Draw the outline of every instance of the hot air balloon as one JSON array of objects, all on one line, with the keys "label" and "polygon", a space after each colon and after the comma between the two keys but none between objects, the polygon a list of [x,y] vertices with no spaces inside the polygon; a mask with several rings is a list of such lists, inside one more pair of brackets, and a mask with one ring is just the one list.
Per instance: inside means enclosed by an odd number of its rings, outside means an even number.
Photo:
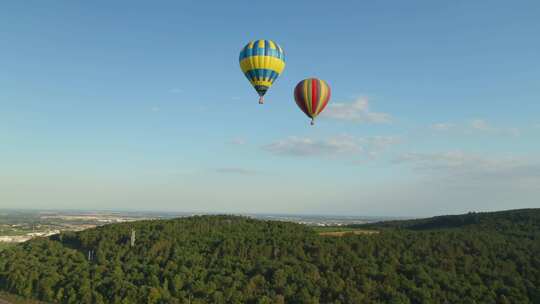
[{"label": "hot air balloon", "polygon": [[311,125],[313,125],[315,119],[324,109],[328,104],[331,94],[331,90],[326,81],[315,78],[311,78],[300,81],[296,86],[294,92],[295,100],[298,106],[308,117],[312,118]]},{"label": "hot air balloon", "polygon": [[283,49],[276,43],[270,40],[257,40],[249,42],[241,51],[239,58],[241,70],[245,75],[260,96],[259,101],[260,105],[264,102],[263,97],[273,83],[285,68],[284,55]]}]

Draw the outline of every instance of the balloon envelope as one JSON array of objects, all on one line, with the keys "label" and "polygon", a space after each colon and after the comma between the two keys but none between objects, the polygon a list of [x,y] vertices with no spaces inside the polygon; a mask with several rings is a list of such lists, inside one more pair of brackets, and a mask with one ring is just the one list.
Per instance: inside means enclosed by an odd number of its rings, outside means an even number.
[{"label": "balloon envelope", "polygon": [[278,44],[270,40],[256,40],[250,42],[241,50],[239,58],[241,70],[260,96],[260,103],[262,103],[263,97],[274,82],[283,71],[285,67],[284,55],[283,50]]},{"label": "balloon envelope", "polygon": [[312,125],[314,120],[326,107],[331,97],[331,90],[328,84],[323,80],[315,78],[310,78],[300,81],[296,86],[294,92],[294,97],[298,106],[308,117],[312,118]]}]

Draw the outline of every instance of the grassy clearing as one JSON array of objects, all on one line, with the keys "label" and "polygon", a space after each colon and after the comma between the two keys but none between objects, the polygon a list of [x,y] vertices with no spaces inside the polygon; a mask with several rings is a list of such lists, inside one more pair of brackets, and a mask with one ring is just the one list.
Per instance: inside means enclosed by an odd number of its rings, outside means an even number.
[{"label": "grassy clearing", "polygon": [[346,235],[352,234],[357,235],[364,235],[377,234],[380,232],[376,230],[358,229],[359,228],[342,227],[315,227],[314,229],[319,235],[324,236],[329,236],[340,237]]},{"label": "grassy clearing", "polygon": [[24,229],[3,229],[1,230],[0,231],[0,235],[7,236],[16,236],[25,235],[28,233],[34,232],[32,230]]},{"label": "grassy clearing", "polygon": [[343,231],[323,232],[319,232],[319,235],[324,236],[342,237],[343,236],[352,234],[355,235],[363,235],[378,234],[379,232],[380,231],[370,230],[350,230],[348,231]]},{"label": "grassy clearing", "polygon": [[15,245],[15,243],[4,242],[0,242],[0,251],[1,251],[7,248]]}]

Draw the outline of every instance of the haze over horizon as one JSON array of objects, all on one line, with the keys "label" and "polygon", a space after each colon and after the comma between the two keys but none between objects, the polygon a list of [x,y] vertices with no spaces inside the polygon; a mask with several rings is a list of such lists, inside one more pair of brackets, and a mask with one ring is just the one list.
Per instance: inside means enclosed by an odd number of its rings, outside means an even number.
[{"label": "haze over horizon", "polygon": [[472,212],[475,213],[483,213],[500,212],[533,209],[538,209],[535,207],[529,208],[522,208],[487,210],[472,209],[467,211],[454,212],[450,213],[418,214],[394,214],[390,215],[386,214],[352,213],[319,213],[297,212],[288,213],[284,212],[256,212],[230,211],[226,212],[222,211],[206,211],[188,210],[184,211],[180,210],[154,209],[155,210],[145,209],[91,209],[87,208],[75,209],[69,209],[51,208],[47,209],[25,208],[0,208],[0,213],[5,212],[36,212],[66,214],[90,214],[94,213],[99,214],[139,214],[146,215],[153,214],[170,216],[181,215],[217,215],[262,216],[276,216],[323,217],[330,218],[334,217],[339,218],[374,218],[378,220],[383,218],[394,219],[416,219],[452,215],[461,215]]},{"label": "haze over horizon", "polygon": [[[330,10],[321,2],[307,6],[300,2],[251,3],[245,7],[219,1],[210,7],[205,3],[165,1],[159,3],[109,2],[7,2],[0,4],[0,107],[0,208],[38,209],[137,210],[192,212],[328,214],[333,215],[419,216],[540,207],[540,59],[540,18],[540,1],[451,2],[444,5],[427,0],[389,3],[340,2]],[[287,67],[266,96],[266,105],[258,105],[257,96],[238,67],[238,52],[248,41],[258,39],[273,39],[284,48]],[[296,106],[291,92],[299,80],[313,76],[326,80],[333,89],[330,104],[313,127]],[[248,22],[253,12],[259,12],[256,22]]]}]

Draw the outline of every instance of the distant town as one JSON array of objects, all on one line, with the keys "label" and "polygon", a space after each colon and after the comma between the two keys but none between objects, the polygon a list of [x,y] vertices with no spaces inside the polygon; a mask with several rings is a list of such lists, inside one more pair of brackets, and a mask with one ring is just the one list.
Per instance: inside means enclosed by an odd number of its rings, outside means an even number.
[{"label": "distant town", "polygon": [[[79,231],[113,223],[117,223],[144,220],[162,219],[193,216],[198,215],[203,215],[206,213],[172,213],[138,212],[94,211],[52,211],[30,210],[0,210],[0,243],[17,243],[24,242],[36,237],[45,237],[60,233],[62,231]],[[391,219],[394,218],[376,217],[334,216],[302,215],[268,214],[237,214],[242,216],[246,216],[263,220],[270,220],[294,222],[307,225],[323,227],[328,226],[340,226],[365,223]]]},{"label": "distant town", "polygon": [[45,237],[60,233],[62,231],[79,231],[112,223],[116,223],[148,219],[162,218],[159,216],[137,215],[124,214],[115,212],[91,212],[83,211],[79,212],[67,211],[44,211],[0,210],[0,243],[18,243],[26,241],[36,237]]}]

